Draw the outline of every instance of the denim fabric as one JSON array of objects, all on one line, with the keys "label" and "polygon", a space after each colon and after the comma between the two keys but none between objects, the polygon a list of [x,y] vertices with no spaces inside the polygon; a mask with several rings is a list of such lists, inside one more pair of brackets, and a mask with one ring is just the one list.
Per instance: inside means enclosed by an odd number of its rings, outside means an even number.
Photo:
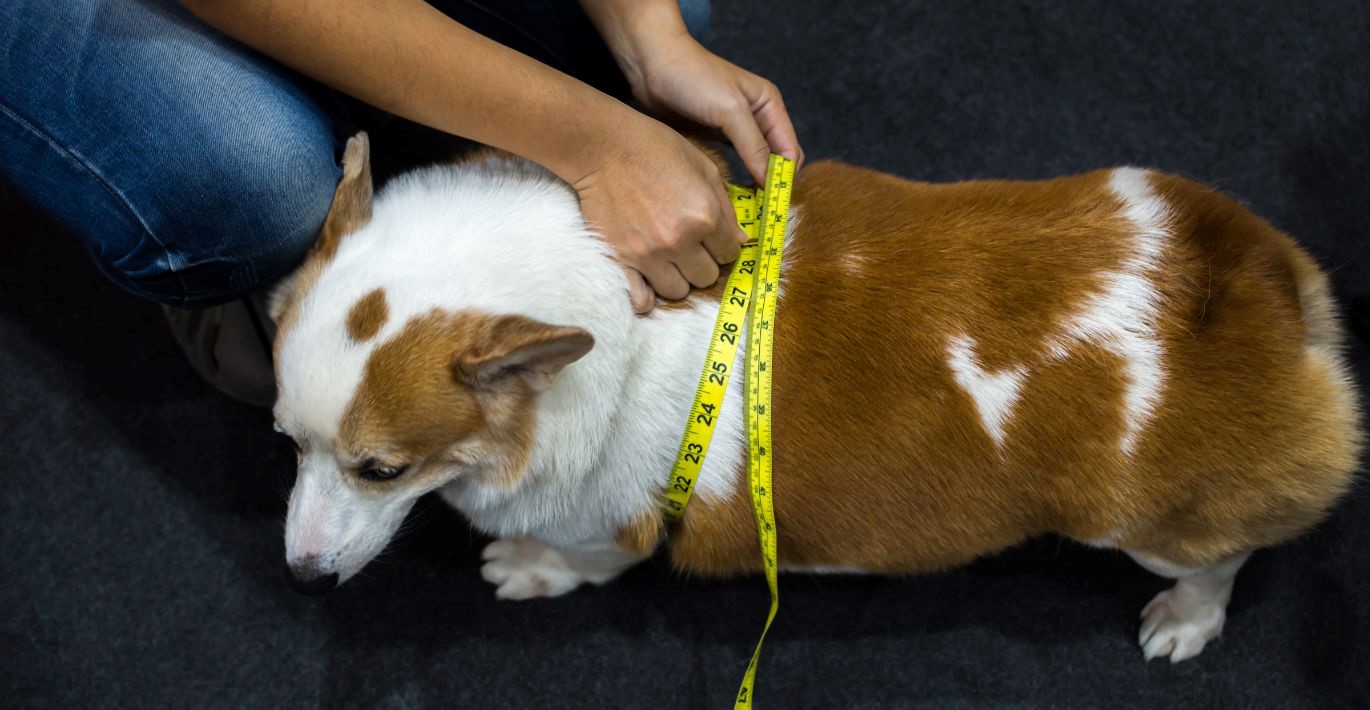
[{"label": "denim fabric", "polygon": [[21,192],[81,236],[98,267],[118,284],[140,296],[179,306],[206,305],[236,297],[284,275],[310,246],[327,211],[340,170],[333,157],[337,143],[330,112],[274,64],[199,23],[175,3],[90,0],[10,0],[0,21],[0,53],[7,69],[0,73],[0,167]]},{"label": "denim fabric", "polygon": [[[209,28],[170,0],[8,0],[0,11],[0,169],[25,196],[80,235],[99,269],[120,286],[140,296],[176,306],[201,307],[232,300],[272,283],[297,265],[312,244],[326,214],[340,171],[336,158],[343,139],[354,128],[347,101]],[[584,16],[561,0],[520,3],[435,1],[437,8],[502,42],[617,94],[613,81],[621,82]],[[688,0],[681,5],[692,32],[701,37],[708,22],[708,1]]]}]

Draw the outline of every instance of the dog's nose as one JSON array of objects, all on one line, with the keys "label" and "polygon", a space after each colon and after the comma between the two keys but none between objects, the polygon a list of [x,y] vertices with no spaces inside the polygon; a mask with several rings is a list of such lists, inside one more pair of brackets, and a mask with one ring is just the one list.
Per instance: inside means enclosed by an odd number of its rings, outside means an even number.
[{"label": "dog's nose", "polygon": [[288,586],[297,592],[308,595],[319,595],[329,592],[337,586],[339,576],[336,572],[327,574],[320,574],[312,560],[304,563],[293,565],[287,564],[286,575]]}]

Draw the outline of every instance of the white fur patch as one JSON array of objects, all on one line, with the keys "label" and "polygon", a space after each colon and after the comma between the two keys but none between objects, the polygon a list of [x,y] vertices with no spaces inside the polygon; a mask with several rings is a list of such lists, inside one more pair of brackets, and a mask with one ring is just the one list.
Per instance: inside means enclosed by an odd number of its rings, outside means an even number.
[{"label": "white fur patch", "polygon": [[1124,393],[1124,431],[1118,444],[1123,453],[1132,455],[1141,432],[1151,419],[1160,400],[1165,378],[1163,347],[1155,331],[1161,299],[1153,280],[1159,276],[1160,260],[1169,237],[1168,224],[1170,213],[1168,206],[1150,187],[1146,171],[1125,166],[1114,171],[1109,183],[1110,189],[1122,203],[1121,215],[1133,225],[1132,252],[1116,269],[1102,274],[1100,288],[1086,299],[1081,308],[1063,323],[1060,334],[1048,343],[1049,352],[1056,357],[1064,357],[1076,343],[1088,343],[1100,346],[1123,359],[1127,383]]},{"label": "white fur patch", "polygon": [[1245,553],[1202,569],[1185,568],[1145,555],[1128,551],[1129,555],[1141,565],[1156,574],[1178,579],[1175,586],[1158,594],[1143,610],[1138,640],[1147,661],[1160,657],[1169,657],[1172,664],[1198,655],[1207,643],[1221,634],[1235,576],[1250,554]]},{"label": "white fur patch", "polygon": [[567,559],[556,550],[537,540],[526,537],[508,537],[489,543],[482,553],[484,563],[481,570],[482,577],[497,587],[496,595],[498,599],[515,600],[559,596],[573,590],[587,580],[572,568]]},{"label": "white fur patch", "polygon": [[864,277],[870,261],[870,258],[857,254],[843,254],[838,257],[838,265],[840,270],[850,277],[859,279]]},{"label": "white fur patch", "polygon": [[303,455],[289,500],[285,540],[287,563],[293,566],[311,561],[321,573],[336,572],[342,582],[354,575],[385,547],[411,507],[417,496],[374,497],[363,494],[347,483],[332,452],[315,449]]},{"label": "white fur patch", "polygon": [[1005,425],[1020,394],[1026,370],[1021,366],[991,374],[982,369],[975,356],[976,342],[965,335],[951,338],[947,345],[948,364],[955,380],[970,397],[975,404],[983,426],[996,445],[1002,447],[1005,440]]}]

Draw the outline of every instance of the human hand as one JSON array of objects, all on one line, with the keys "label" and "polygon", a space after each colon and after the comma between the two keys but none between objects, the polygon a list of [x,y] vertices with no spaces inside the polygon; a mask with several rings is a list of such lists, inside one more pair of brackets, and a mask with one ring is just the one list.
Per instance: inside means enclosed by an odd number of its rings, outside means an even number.
[{"label": "human hand", "polygon": [[757,185],[764,183],[770,152],[779,153],[802,164],[803,153],[779,91],[774,84],[714,54],[684,33],[658,32],[653,41],[639,44],[635,53],[625,56],[621,62],[636,99],[647,110],[658,115],[676,115],[708,127],[720,129],[734,146]]},{"label": "human hand", "polygon": [[625,267],[632,306],[637,313],[646,313],[654,306],[654,292],[670,300],[687,297],[691,285],[702,288],[715,284],[719,274],[718,264],[735,260],[747,235],[739,227],[716,164],[676,132],[644,115],[630,114],[623,125],[607,132],[613,148],[590,152],[601,156],[584,176],[570,182],[578,194],[585,219],[615,248],[617,259]]},{"label": "human hand", "polygon": [[[658,122],[639,116],[640,129],[628,133],[608,131],[608,135],[633,137],[607,141],[598,154],[611,156],[585,179],[567,178],[579,193],[585,218],[596,223],[628,269],[632,303],[639,313],[650,309],[653,299],[648,284],[667,299],[685,297],[690,284],[702,287],[717,281],[717,263],[733,262],[746,236],[739,227],[716,166],[696,148]],[[676,0],[580,0],[624,73],[641,108],[662,117],[675,116],[721,131],[732,142],[754,180],[762,185],[771,151],[801,162],[804,156],[778,90],[773,84],[712,54],[688,34]]]}]

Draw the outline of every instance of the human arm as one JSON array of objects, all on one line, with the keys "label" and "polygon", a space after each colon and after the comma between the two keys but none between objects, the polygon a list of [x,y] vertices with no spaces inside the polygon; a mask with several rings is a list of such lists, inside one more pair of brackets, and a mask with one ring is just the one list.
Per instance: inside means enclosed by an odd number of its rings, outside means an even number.
[{"label": "human arm", "polygon": [[645,109],[660,115],[677,115],[704,126],[721,130],[733,145],[757,184],[763,183],[769,154],[774,152],[802,162],[803,152],[779,91],[774,84],[719,57],[700,45],[687,31],[676,0],[581,0],[581,4],[596,26],[632,88],[635,98]]},{"label": "human arm", "polygon": [[642,278],[666,298],[683,298],[691,284],[704,287],[717,279],[717,263],[734,259],[742,237],[713,163],[675,132],[593,88],[469,30],[419,0],[366,1],[306,0],[182,0],[183,4],[209,24],[309,76],[382,109],[438,129],[501,148],[544,165],[576,189],[585,216],[615,248],[620,261],[628,268],[629,290],[636,310],[650,310],[653,295]]}]

